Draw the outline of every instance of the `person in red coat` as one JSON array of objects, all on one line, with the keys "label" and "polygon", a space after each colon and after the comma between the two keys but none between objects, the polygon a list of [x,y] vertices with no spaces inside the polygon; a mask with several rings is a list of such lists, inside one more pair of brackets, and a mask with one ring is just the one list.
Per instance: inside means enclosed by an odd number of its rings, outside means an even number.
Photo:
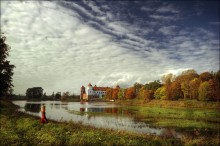
[{"label": "person in red coat", "polygon": [[41,108],[41,115],[42,113],[41,119],[41,123],[47,123],[48,121],[46,117],[45,109],[46,109],[44,104]]}]

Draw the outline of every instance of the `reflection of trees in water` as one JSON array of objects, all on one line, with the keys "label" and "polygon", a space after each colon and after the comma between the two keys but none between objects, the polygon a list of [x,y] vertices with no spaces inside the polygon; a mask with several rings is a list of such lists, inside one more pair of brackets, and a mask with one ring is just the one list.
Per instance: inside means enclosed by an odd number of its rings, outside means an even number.
[{"label": "reflection of trees in water", "polygon": [[117,115],[122,116],[127,116],[131,117],[132,115],[132,117],[136,116],[137,113],[128,109],[118,108],[119,107],[114,107],[112,108],[80,108],[80,112],[88,112],[101,113],[105,113]]},{"label": "reflection of trees in water", "polygon": [[34,104],[26,103],[24,109],[25,107],[25,111],[34,112],[35,113],[39,113],[40,111],[41,104]]}]

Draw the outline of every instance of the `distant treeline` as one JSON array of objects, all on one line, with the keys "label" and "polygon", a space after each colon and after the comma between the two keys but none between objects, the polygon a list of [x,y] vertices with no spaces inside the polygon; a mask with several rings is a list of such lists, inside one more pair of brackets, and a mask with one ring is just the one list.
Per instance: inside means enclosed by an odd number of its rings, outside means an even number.
[{"label": "distant treeline", "polygon": [[45,91],[43,94],[43,88],[41,87],[31,87],[33,88],[28,88],[26,91],[26,97],[29,99],[34,99],[49,100],[74,100],[78,99],[79,101],[79,95],[75,95],[75,94],[70,95],[70,92],[65,92],[61,93],[61,92],[54,93],[54,91],[51,95],[47,95]]},{"label": "distant treeline", "polygon": [[162,76],[161,80],[162,82],[158,80],[145,84],[135,83],[132,87],[126,88],[109,88],[106,92],[105,98],[108,99],[133,99],[137,98],[146,101],[153,99],[171,100],[188,99],[202,100],[219,101],[220,99],[220,70],[216,72],[204,72],[200,74],[198,74],[195,70],[191,69],[193,70],[187,70],[182,72],[180,75],[176,76],[172,73]]}]

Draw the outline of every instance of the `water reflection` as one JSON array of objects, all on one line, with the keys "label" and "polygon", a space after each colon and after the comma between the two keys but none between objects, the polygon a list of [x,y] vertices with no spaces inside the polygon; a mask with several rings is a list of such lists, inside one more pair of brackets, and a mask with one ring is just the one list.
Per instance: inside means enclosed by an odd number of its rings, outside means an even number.
[{"label": "water reflection", "polygon": [[26,112],[30,112],[39,113],[40,111],[41,104],[34,104],[26,103],[24,108]]},{"label": "water reflection", "polygon": [[14,103],[20,106],[20,111],[26,112],[30,114],[35,115],[41,117],[40,110],[41,105],[45,105],[46,107],[47,119],[51,119],[59,121],[70,121],[79,122],[88,125],[94,126],[100,128],[105,128],[130,131],[138,133],[143,133],[159,135],[164,135],[170,137],[174,136],[175,137],[181,136],[177,133],[176,133],[174,129],[163,128],[153,127],[151,124],[142,122],[142,118],[138,112],[132,109],[126,107],[116,105],[112,103],[89,103],[71,102],[65,103],[58,101],[44,101],[40,102],[18,101],[14,101]]}]

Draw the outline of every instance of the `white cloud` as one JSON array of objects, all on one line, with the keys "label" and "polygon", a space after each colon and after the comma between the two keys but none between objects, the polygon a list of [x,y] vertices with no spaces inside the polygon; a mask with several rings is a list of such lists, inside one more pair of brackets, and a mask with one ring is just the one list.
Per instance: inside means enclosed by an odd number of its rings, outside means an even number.
[{"label": "white cloud", "polygon": [[161,27],[159,30],[159,32],[160,32],[165,35],[174,35],[176,31],[175,30],[176,26],[163,26],[165,27]]},{"label": "white cloud", "polygon": [[156,11],[160,13],[179,13],[179,10],[178,10],[172,6],[170,5],[165,5],[167,6],[162,6],[157,9]]},{"label": "white cloud", "polygon": [[[216,48],[219,44],[214,34],[203,28],[200,28],[193,31],[186,29],[179,30],[173,25],[168,24],[165,26],[157,25],[159,32],[165,35],[175,35],[171,40],[162,40],[152,39],[148,36],[155,32],[153,28],[144,27],[124,21],[115,21],[116,13],[112,13],[108,5],[99,7],[92,1],[87,4],[92,10],[91,12],[80,5],[70,2],[42,1],[43,2],[33,1],[26,1],[25,3],[17,1],[10,2],[8,1],[2,1],[1,17],[1,22],[2,30],[5,34],[7,38],[7,43],[11,46],[10,59],[12,63],[16,65],[14,77],[15,92],[24,94],[27,88],[35,86],[42,86],[49,95],[54,91],[68,91],[78,93],[81,86],[89,83],[106,86],[113,86],[116,84],[125,87],[131,86],[136,82],[144,83],[158,79],[164,72],[189,68],[194,68],[199,71],[206,70],[213,70],[219,63],[217,59],[216,51],[210,51],[210,48]],[[171,20],[176,18],[176,15],[170,15],[166,16],[157,14],[149,14],[158,24],[158,20]],[[103,17],[98,17],[93,13],[96,13]],[[161,44],[165,44],[161,50]],[[154,22],[150,20],[148,23]],[[109,10],[105,12],[102,10]]]}]

